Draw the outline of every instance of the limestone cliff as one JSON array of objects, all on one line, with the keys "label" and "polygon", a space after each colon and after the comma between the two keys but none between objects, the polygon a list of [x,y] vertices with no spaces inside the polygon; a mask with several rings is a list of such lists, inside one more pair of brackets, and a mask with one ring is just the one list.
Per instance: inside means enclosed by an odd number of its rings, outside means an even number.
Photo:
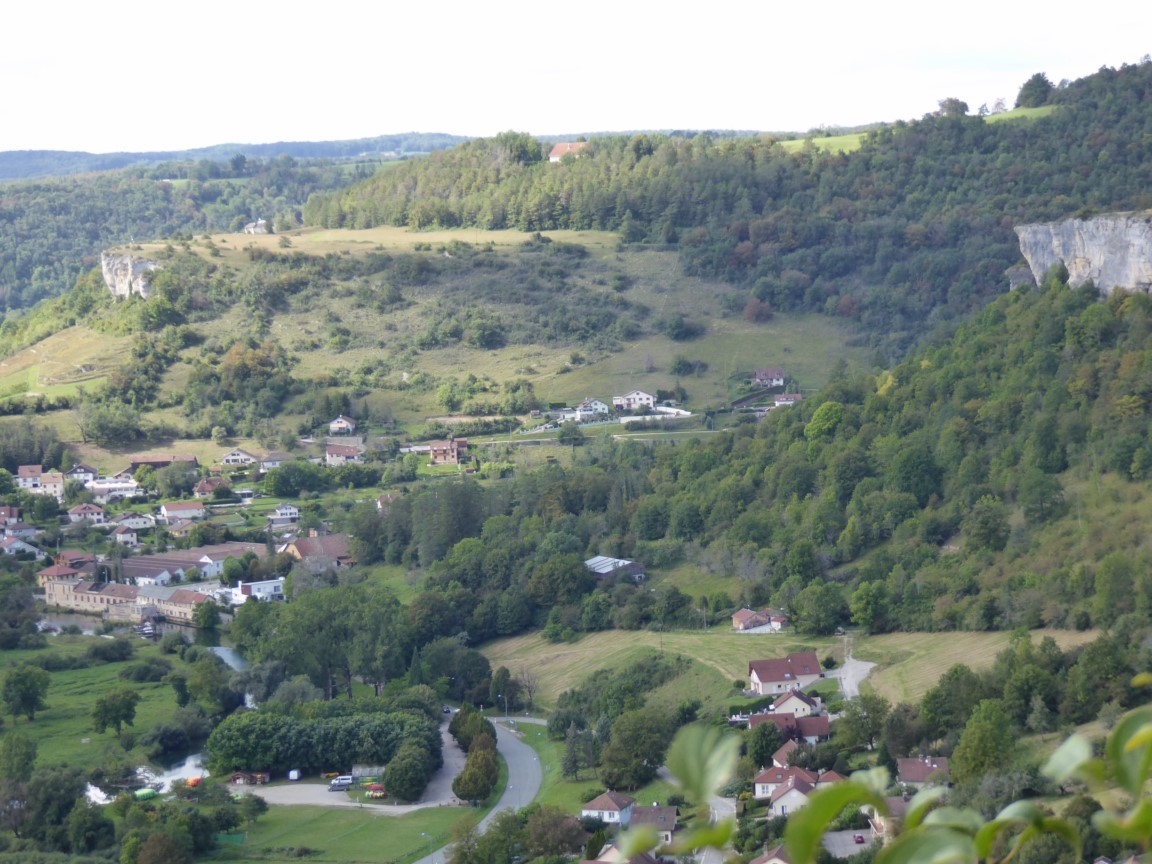
[{"label": "limestone cliff", "polygon": [[1069,274],[1069,284],[1076,288],[1090,280],[1105,294],[1118,287],[1131,290],[1152,291],[1152,210],[1138,213],[1120,213],[1103,215],[1087,219],[1074,219],[1044,224],[1020,225],[1015,229],[1020,241],[1021,250],[1038,284],[1053,264],[1063,263]]},{"label": "limestone cliff", "polygon": [[104,280],[113,295],[119,297],[127,297],[133,294],[146,298],[150,295],[150,281],[152,272],[160,267],[157,262],[132,256],[127,254],[104,252],[101,256],[101,267]]}]

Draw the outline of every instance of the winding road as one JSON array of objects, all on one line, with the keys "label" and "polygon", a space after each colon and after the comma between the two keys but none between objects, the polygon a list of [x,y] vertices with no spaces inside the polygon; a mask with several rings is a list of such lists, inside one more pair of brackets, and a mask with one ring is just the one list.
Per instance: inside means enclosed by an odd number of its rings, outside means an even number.
[{"label": "winding road", "polygon": [[[402,805],[352,799],[348,793],[329,792],[326,784],[308,783],[270,786],[240,787],[239,791],[260,796],[270,804],[285,805],[305,805],[359,808],[378,816],[401,816],[420,809],[450,806],[464,809],[464,805],[452,794],[451,783],[464,767],[465,755],[447,731],[448,725],[446,721],[441,728],[443,744],[443,764],[430,781],[421,800],[411,804]],[[542,784],[543,774],[536,752],[521,740],[517,732],[500,722],[496,722],[497,748],[508,766],[508,784],[497,803],[477,827],[481,831],[485,830],[496,814],[505,809],[519,810],[533,802]],[[447,858],[447,846],[418,860],[413,864],[444,864]]]}]

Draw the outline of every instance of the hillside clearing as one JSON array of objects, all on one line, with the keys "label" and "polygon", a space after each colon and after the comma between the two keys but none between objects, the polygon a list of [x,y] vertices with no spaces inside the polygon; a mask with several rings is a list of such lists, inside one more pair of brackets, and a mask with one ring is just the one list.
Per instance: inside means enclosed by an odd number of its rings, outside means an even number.
[{"label": "hillside clearing", "polygon": [[[783,656],[793,651],[813,650],[822,658],[830,654],[839,661],[843,658],[844,640],[836,637],[799,637],[787,634],[741,634],[718,628],[704,632],[606,631],[587,635],[575,643],[548,643],[537,633],[489,643],[480,649],[494,667],[505,666],[514,674],[529,667],[540,679],[536,700],[542,707],[553,708],[561,692],[577,687],[596,670],[624,665],[651,649],[686,656],[719,676],[692,697],[722,700],[732,694],[732,682],[746,677],[748,661]],[[977,670],[989,667],[1012,636],[1006,632],[955,632],[947,633],[904,633],[852,637],[852,656],[878,664],[865,684],[893,702],[919,700],[953,664],[964,663]],[[1093,631],[1037,630],[1031,634],[1035,641],[1049,635],[1064,649],[1091,641],[1099,634]],[[666,686],[675,700],[681,696],[682,689],[675,681]],[[705,683],[708,675],[696,680]]]}]

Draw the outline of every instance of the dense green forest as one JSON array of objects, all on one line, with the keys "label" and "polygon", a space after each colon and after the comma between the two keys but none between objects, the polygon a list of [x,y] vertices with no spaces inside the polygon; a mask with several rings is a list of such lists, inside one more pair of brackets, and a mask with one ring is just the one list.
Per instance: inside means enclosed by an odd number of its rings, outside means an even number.
[{"label": "dense green forest", "polygon": [[900,122],[872,130],[856,152],[789,151],[768,137],[717,141],[705,134],[687,138],[652,134],[595,138],[579,156],[550,165],[537,141],[515,132],[467,143],[343,189],[314,195],[303,212],[306,224],[360,228],[374,225],[514,227],[526,230],[597,228],[619,230],[624,241],[677,245],[687,272],[720,277],[743,285],[778,310],[812,309],[861,321],[878,342],[896,350],[908,345],[927,323],[950,319],[973,310],[1006,287],[1005,270],[1020,260],[1013,225],[1103,210],[1152,207],[1147,137],[1152,131],[1152,63],[1110,69],[1038,95],[1056,110],[1035,120],[971,116],[959,100],[941,100],[941,111],[910,123]]}]

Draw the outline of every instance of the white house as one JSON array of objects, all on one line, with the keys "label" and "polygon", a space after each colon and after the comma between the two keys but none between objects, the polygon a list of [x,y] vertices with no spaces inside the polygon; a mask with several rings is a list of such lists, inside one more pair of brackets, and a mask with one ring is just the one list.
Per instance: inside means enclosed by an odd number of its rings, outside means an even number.
[{"label": "white house", "polygon": [[285,452],[274,451],[267,454],[260,460],[260,471],[266,472],[279,467],[286,463],[294,460],[293,455]]},{"label": "white house", "polygon": [[760,387],[784,387],[786,376],[785,370],[773,368],[771,369],[758,369],[754,374],[752,380],[752,385]]},{"label": "white house", "polygon": [[619,411],[629,411],[641,409],[648,410],[653,409],[655,402],[655,397],[642,391],[634,390],[622,396],[613,396],[613,407]]},{"label": "white house", "polygon": [[325,464],[330,467],[337,467],[346,464],[358,464],[362,462],[362,451],[358,446],[352,445],[328,445],[325,454]]},{"label": "white house", "polygon": [[105,524],[105,514],[103,509],[97,505],[93,504],[85,503],[73,507],[68,510],[68,518],[71,523],[78,523],[87,520],[93,524]]},{"label": "white house", "polygon": [[792,713],[796,718],[809,716],[820,713],[820,700],[816,697],[809,696],[798,689],[794,689],[778,697],[770,708],[773,712]]},{"label": "white house", "polygon": [[246,466],[251,465],[258,461],[256,457],[244,450],[237,448],[228,452],[221,460],[222,464],[228,466]]},{"label": "white house", "polygon": [[42,472],[39,479],[39,485],[31,488],[27,490],[34,494],[50,495],[54,497],[59,501],[63,501],[64,495],[64,476],[62,472]]},{"label": "white house", "polygon": [[778,394],[774,400],[774,407],[780,407],[789,406],[803,401],[803,396],[800,394]]},{"label": "white house", "polygon": [[126,512],[114,516],[109,523],[126,527],[135,531],[147,530],[155,527],[156,523],[155,517],[150,514],[143,514],[132,512]]},{"label": "white house", "polygon": [[20,538],[12,536],[9,536],[0,541],[0,551],[4,554],[13,556],[21,554],[31,554],[39,558],[43,553],[38,548],[29,544]]},{"label": "white house", "polygon": [[349,417],[345,415],[340,415],[329,423],[329,434],[333,435],[352,434],[356,432],[357,424],[354,418]]},{"label": "white house", "polygon": [[18,489],[33,490],[39,488],[44,470],[41,465],[20,465],[15,478]]},{"label": "white house", "polygon": [[181,501],[179,502],[172,502],[161,505],[160,512],[161,518],[170,524],[180,520],[190,520],[195,521],[204,519],[206,515],[205,507],[202,501]]},{"label": "white house", "polygon": [[814,651],[794,653],[783,659],[777,659],[750,661],[748,667],[751,690],[760,695],[769,695],[775,693],[784,693],[794,689],[807,687],[816,682],[823,675],[819,660]]},{"label": "white house", "polygon": [[232,605],[240,605],[247,602],[250,597],[260,601],[284,600],[284,576],[276,579],[253,582],[237,582],[235,587],[231,589],[229,599]]},{"label": "white house", "polygon": [[276,526],[292,524],[298,521],[300,514],[299,508],[292,504],[286,502],[280,504],[276,509],[269,517],[269,521],[271,525]]},{"label": "white house", "polygon": [[113,541],[128,548],[134,548],[138,546],[138,536],[136,530],[125,525],[119,525],[110,535]]},{"label": "white house", "polygon": [[635,800],[629,796],[613,791],[607,791],[582,806],[581,818],[595,818],[608,825],[619,825],[625,827],[629,825]]},{"label": "white house", "polygon": [[86,483],[85,488],[92,492],[97,503],[106,504],[136,496],[140,493],[140,485],[130,476],[112,478],[104,477]]},{"label": "white house", "polygon": [[64,474],[66,480],[75,480],[80,482],[86,484],[94,480],[99,476],[97,470],[81,463],[76,463]]}]

